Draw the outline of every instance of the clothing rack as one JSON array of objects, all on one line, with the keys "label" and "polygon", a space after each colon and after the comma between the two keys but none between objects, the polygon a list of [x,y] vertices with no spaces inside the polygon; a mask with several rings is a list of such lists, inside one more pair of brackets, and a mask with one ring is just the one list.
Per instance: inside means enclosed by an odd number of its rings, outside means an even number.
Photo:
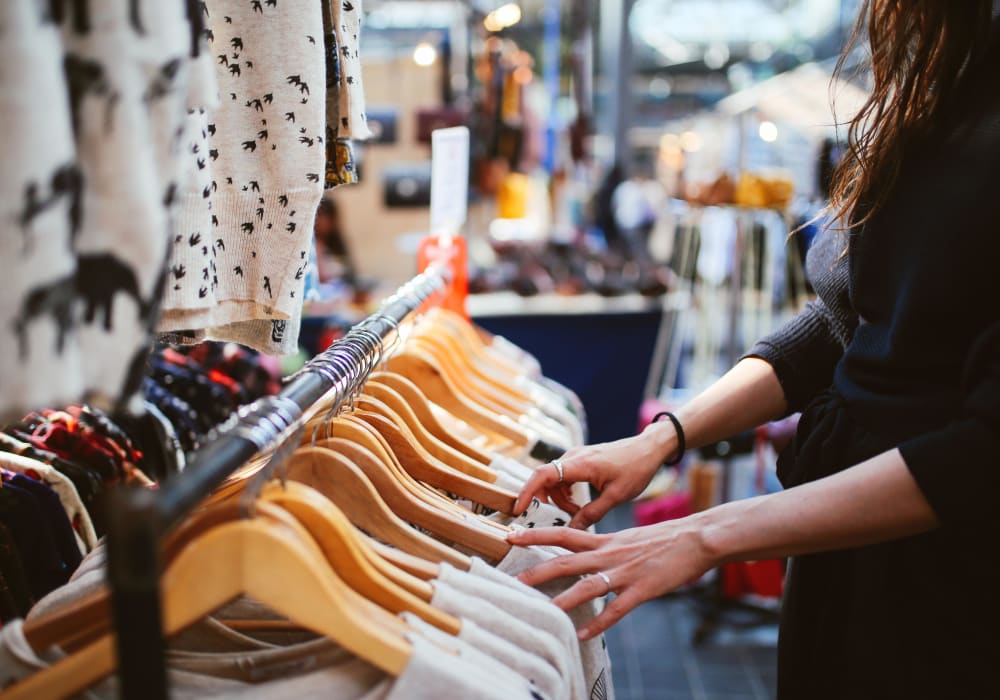
[{"label": "clothing rack", "polygon": [[216,430],[206,446],[191,456],[183,473],[157,490],[121,488],[109,497],[107,582],[110,588],[121,695],[124,699],[166,700],[168,694],[159,592],[160,565],[159,548],[162,536],[188,514],[232,474],[257,455],[282,444],[302,421],[304,414],[325,396],[337,405],[347,398],[364,380],[383,355],[383,341],[398,328],[400,323],[449,282],[446,269],[430,268],[401,287],[381,305],[380,310],[351,329],[349,333],[314,358],[277,395],[243,406]]}]

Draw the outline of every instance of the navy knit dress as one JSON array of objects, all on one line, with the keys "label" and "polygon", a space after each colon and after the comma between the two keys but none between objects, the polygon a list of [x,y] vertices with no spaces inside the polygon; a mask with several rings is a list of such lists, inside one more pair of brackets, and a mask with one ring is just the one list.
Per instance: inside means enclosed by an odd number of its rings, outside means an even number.
[{"label": "navy knit dress", "polygon": [[749,354],[772,363],[792,410],[803,410],[797,437],[779,459],[779,476],[787,487],[822,478],[896,447],[943,525],[931,533],[883,544],[795,558],[789,570],[779,645],[779,698],[1000,698],[1000,328],[1000,24],[994,21],[992,50],[974,70],[971,90],[950,106],[950,127],[908,148],[899,179],[884,207],[860,230],[824,233],[811,250],[806,267],[820,298],[786,327],[759,342]]}]

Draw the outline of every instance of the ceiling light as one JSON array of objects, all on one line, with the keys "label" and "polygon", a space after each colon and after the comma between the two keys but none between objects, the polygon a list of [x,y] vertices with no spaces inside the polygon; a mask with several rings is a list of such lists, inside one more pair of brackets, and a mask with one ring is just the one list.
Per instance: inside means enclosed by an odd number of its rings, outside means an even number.
[{"label": "ceiling light", "polygon": [[522,15],[521,8],[515,3],[508,3],[497,8],[488,14],[484,20],[484,26],[488,32],[498,32],[516,24],[521,21]]},{"label": "ceiling light", "polygon": [[770,121],[762,121],[759,127],[759,135],[762,140],[769,143],[776,141],[778,134],[778,130],[775,124]]},{"label": "ceiling light", "polygon": [[425,67],[431,66],[436,62],[438,54],[437,50],[432,44],[425,42],[420,42],[415,48],[413,54],[413,60],[418,66]]},{"label": "ceiling light", "polygon": [[520,21],[522,15],[521,8],[515,3],[508,3],[498,8],[493,12],[499,24],[504,28],[512,26]]}]

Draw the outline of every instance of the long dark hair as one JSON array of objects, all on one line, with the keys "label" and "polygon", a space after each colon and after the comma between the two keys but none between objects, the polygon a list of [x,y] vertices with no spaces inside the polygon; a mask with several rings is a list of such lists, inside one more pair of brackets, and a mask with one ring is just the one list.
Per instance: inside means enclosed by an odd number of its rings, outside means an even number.
[{"label": "long dark hair", "polygon": [[877,213],[889,195],[898,177],[904,150],[909,144],[934,135],[946,125],[950,106],[963,95],[969,74],[986,52],[990,39],[992,0],[865,0],[852,36],[837,65],[835,76],[840,78],[849,54],[866,33],[869,40],[873,89],[870,96],[849,123],[846,154],[834,173],[830,209],[845,227],[861,226]]}]

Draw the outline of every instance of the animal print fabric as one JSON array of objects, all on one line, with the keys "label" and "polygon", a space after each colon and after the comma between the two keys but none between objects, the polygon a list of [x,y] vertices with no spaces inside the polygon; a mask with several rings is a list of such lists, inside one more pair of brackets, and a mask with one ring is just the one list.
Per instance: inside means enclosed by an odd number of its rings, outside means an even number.
[{"label": "animal print fabric", "polygon": [[[326,163],[325,188],[329,189],[345,184],[352,184],[358,182],[356,161],[351,140],[341,136],[340,104],[342,92],[346,84],[340,67],[341,55],[336,29],[339,14],[345,10],[341,0],[323,0],[324,40],[325,44],[327,96],[326,109]],[[354,121],[366,119],[362,104],[354,107],[360,110]],[[359,72],[351,81],[360,85],[361,76]],[[350,3],[351,12],[358,9]]]},{"label": "animal print fabric", "polygon": [[360,38],[362,14],[361,0],[341,0],[330,3],[333,10],[333,21],[340,58],[339,127],[338,134],[340,138],[364,140],[371,136],[367,121],[360,57]]},{"label": "animal print fabric", "polygon": [[219,107],[192,113],[188,125],[190,162],[181,195],[181,207],[159,331],[184,332],[190,337],[235,341],[272,354],[296,351],[305,275],[315,213],[325,182],[326,86],[322,1],[318,0],[209,0],[204,3],[208,50],[213,59],[219,99]]},{"label": "animal print fabric", "polygon": [[0,239],[0,326],[0,418],[7,420],[37,407],[84,400],[112,412],[134,402],[158,310],[170,237],[170,221],[180,168],[178,135],[186,114],[191,57],[196,45],[186,3],[155,0],[4,0],[0,7],[0,143],[5,158],[0,173],[0,216],[8,230]]}]

